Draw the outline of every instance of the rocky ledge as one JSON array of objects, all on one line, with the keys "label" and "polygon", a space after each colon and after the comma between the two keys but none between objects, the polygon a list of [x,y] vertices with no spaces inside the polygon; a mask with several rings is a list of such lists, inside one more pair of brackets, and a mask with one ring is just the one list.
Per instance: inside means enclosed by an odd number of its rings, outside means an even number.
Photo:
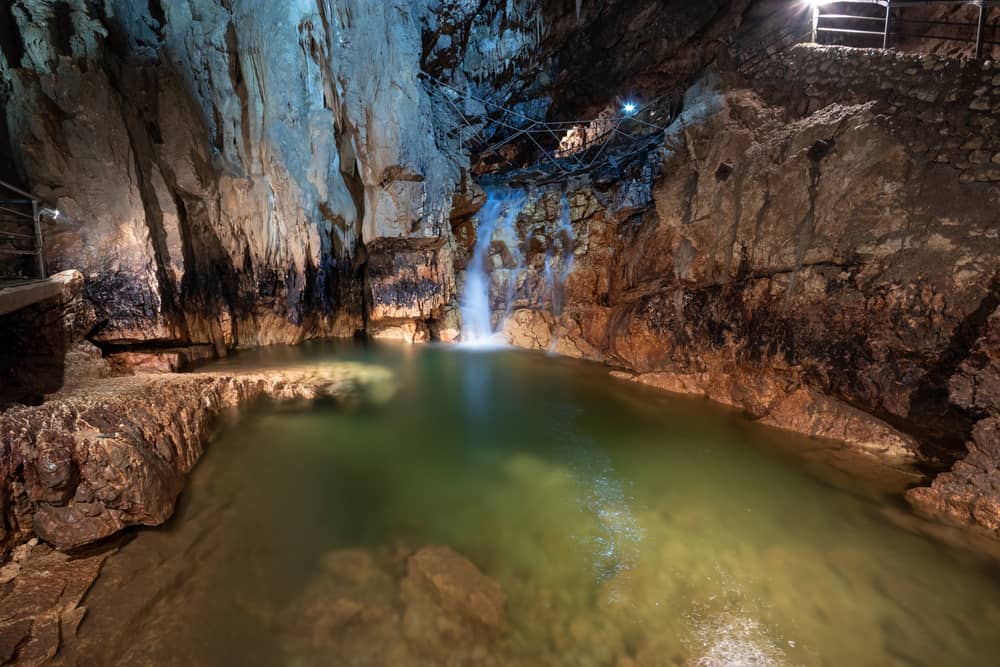
[{"label": "rocky ledge", "polygon": [[929,487],[915,488],[908,492],[907,499],[920,513],[965,526],[974,526],[984,529],[993,536],[1000,538],[1000,307],[996,307],[982,325],[983,332],[948,382],[951,400],[980,418],[973,426],[970,439],[966,444],[967,455],[955,463],[950,471],[937,476]]},{"label": "rocky ledge", "polygon": [[328,363],[320,365],[254,372],[238,372],[149,375],[105,379],[55,397],[39,407],[14,407],[0,414],[0,493],[3,523],[0,538],[4,553],[35,535],[58,549],[72,549],[103,539],[130,525],[159,525],[170,517],[186,476],[201,457],[218,418],[234,408],[261,399],[281,401],[343,400],[391,388],[391,374],[382,368],[350,363]]}]

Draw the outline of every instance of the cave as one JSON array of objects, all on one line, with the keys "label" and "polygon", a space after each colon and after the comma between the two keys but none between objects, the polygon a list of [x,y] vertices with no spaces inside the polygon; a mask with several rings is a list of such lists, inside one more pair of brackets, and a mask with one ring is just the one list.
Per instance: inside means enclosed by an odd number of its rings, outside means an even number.
[{"label": "cave", "polygon": [[891,0],[6,0],[0,16],[0,665],[241,665],[711,667],[811,665],[987,666],[1000,652],[1000,2]]}]

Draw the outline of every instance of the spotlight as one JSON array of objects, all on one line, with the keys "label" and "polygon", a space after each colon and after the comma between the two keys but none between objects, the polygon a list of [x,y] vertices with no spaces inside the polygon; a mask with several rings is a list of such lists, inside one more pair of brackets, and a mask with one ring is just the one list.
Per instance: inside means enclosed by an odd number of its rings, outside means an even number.
[{"label": "spotlight", "polygon": [[58,221],[62,213],[57,209],[48,208],[44,208],[39,211],[40,216],[46,217],[54,221]]},{"label": "spotlight", "polygon": [[626,115],[630,115],[634,113],[637,109],[637,105],[633,102],[628,102],[624,104],[623,110]]}]

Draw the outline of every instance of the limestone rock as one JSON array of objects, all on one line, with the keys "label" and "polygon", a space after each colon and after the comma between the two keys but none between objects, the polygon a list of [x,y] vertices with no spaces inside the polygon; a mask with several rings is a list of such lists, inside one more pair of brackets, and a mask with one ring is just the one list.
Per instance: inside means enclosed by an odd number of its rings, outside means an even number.
[{"label": "limestone rock", "polygon": [[37,545],[20,563],[20,573],[9,587],[0,594],[0,658],[4,663],[31,666],[51,664],[62,643],[73,638],[86,610],[79,604],[98,575],[102,563],[110,555],[111,551],[74,558]]},{"label": "limestone rock", "polygon": [[403,599],[409,604],[415,604],[420,597],[419,590],[429,586],[437,603],[444,612],[456,613],[493,630],[502,630],[506,624],[505,613],[506,597],[498,584],[481,573],[475,565],[448,547],[427,547],[417,552],[407,560],[407,576],[403,582]]},{"label": "limestone rock", "polygon": [[78,547],[109,536],[129,525],[159,525],[170,517],[186,476],[204,451],[214,418],[229,409],[263,397],[281,401],[311,400],[324,397],[345,398],[365,392],[383,397],[392,377],[382,368],[346,363],[251,373],[210,373],[112,378],[69,392],[38,407],[16,407],[0,414],[0,432],[5,520],[2,544],[7,548],[33,533],[60,549]]},{"label": "limestone rock", "polygon": [[495,581],[481,573],[474,564],[447,546],[429,546],[412,553],[404,548],[352,549],[334,551],[322,558],[322,572],[309,583],[304,593],[285,613],[287,654],[297,664],[325,664],[330,655],[349,656],[353,664],[364,665],[402,664],[419,666],[475,664],[492,665],[516,664],[503,641],[506,630],[506,596]]}]

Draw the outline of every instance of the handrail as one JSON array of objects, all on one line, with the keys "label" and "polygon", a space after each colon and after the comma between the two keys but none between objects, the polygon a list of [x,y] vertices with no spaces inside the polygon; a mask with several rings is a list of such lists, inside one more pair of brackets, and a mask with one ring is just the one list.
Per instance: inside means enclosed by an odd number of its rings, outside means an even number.
[{"label": "handrail", "polygon": [[25,197],[35,202],[41,202],[41,199],[2,180],[0,180],[0,186],[9,190],[15,193]]},{"label": "handrail", "polygon": [[34,219],[33,215],[29,215],[23,212],[18,211],[1,206],[0,207],[0,212],[4,212],[14,216],[24,218],[30,220]]},{"label": "handrail", "polygon": [[[905,37],[910,36],[900,30],[893,30],[896,24],[921,23],[917,21],[909,21],[902,17],[902,9],[913,7],[928,7],[936,5],[968,6],[979,7],[978,20],[974,23],[952,23],[948,25],[972,27],[975,31],[974,38],[940,35],[924,35],[930,39],[935,39],[974,43],[974,58],[979,61],[983,58],[985,44],[995,45],[996,40],[986,40],[986,15],[993,8],[1000,7],[1000,0],[831,0],[821,5],[834,4],[861,4],[885,7],[884,26],[883,31],[869,30],[863,29],[859,26],[849,27],[830,26],[829,21],[881,21],[883,17],[855,15],[843,13],[822,13],[820,3],[814,3],[812,13],[812,41],[817,42],[820,34],[827,33],[846,35],[882,36],[882,48],[890,48],[890,38],[893,34]],[[820,25],[826,19],[827,25]]]}]

